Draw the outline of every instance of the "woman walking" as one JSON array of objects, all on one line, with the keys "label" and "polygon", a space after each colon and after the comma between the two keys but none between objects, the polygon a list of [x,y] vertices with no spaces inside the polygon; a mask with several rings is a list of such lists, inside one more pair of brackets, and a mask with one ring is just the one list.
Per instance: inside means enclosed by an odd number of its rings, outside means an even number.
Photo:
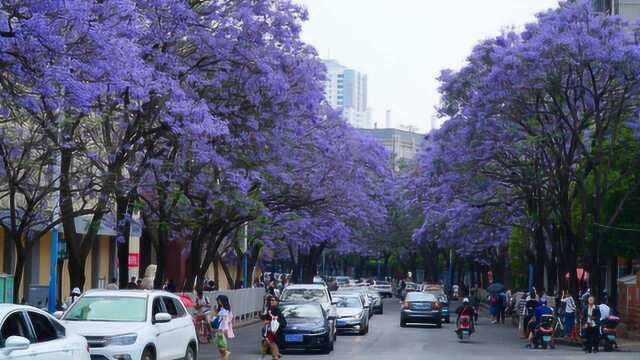
[{"label": "woman walking", "polygon": [[228,348],[228,340],[235,337],[233,330],[233,313],[231,312],[231,308],[228,297],[224,295],[220,295],[216,298],[217,306],[217,313],[214,319],[211,323],[212,329],[215,333],[215,343],[221,356],[221,360],[228,360],[231,353]]}]

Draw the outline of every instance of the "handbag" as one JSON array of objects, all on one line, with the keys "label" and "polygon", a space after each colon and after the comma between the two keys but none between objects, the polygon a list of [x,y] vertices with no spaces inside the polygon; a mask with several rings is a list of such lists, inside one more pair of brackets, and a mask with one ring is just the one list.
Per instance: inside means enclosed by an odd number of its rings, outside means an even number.
[{"label": "handbag", "polygon": [[275,334],[279,328],[279,322],[276,320],[272,320],[270,323],[270,331]]},{"label": "handbag", "polygon": [[222,318],[218,316],[217,316],[212,320],[211,325],[213,329],[220,329]]},{"label": "handbag", "polygon": [[216,338],[215,343],[217,348],[221,349],[222,348],[227,348],[228,346],[226,337],[223,332],[217,332],[216,334]]}]

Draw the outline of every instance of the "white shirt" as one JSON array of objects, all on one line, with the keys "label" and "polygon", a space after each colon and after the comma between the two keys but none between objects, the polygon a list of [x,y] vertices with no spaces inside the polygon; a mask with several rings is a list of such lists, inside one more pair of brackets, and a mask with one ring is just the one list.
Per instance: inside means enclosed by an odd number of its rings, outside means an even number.
[{"label": "white shirt", "polygon": [[206,309],[209,307],[209,303],[208,299],[204,296],[201,298],[196,297],[195,305],[199,306],[198,310],[197,311],[198,314],[202,314],[209,309]]},{"label": "white shirt", "polygon": [[574,300],[572,296],[570,296],[565,298],[564,298],[561,300],[564,304],[565,302],[565,313],[574,313],[576,309],[576,305]]},{"label": "white shirt", "polygon": [[223,331],[227,331],[229,328],[229,318],[230,312],[223,308],[218,312],[217,316],[221,318],[220,323],[220,327],[219,329]]},{"label": "white shirt", "polygon": [[608,305],[604,304],[600,304],[599,307],[599,308],[601,315],[600,320],[603,320],[608,318],[610,314],[610,309]]}]

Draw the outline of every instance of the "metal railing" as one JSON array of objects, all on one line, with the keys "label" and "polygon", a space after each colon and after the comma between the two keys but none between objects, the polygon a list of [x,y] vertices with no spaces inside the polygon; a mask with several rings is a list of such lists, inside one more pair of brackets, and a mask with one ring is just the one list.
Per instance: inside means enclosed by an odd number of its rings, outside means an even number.
[{"label": "metal railing", "polygon": [[[230,302],[232,312],[234,315],[236,326],[239,325],[257,320],[263,310],[265,292],[265,288],[245,288],[243,289],[211,291],[204,292],[204,295],[212,305],[216,304],[216,299],[218,295],[224,295],[228,297]],[[187,293],[191,298],[195,300],[195,295],[191,293]]]}]

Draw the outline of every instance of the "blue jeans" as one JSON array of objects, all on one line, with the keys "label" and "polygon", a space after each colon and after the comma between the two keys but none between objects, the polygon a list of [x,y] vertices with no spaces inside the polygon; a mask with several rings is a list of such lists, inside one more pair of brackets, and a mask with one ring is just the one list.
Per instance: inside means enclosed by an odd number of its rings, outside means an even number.
[{"label": "blue jeans", "polygon": [[570,336],[575,322],[575,313],[565,313],[564,318],[564,336]]}]

